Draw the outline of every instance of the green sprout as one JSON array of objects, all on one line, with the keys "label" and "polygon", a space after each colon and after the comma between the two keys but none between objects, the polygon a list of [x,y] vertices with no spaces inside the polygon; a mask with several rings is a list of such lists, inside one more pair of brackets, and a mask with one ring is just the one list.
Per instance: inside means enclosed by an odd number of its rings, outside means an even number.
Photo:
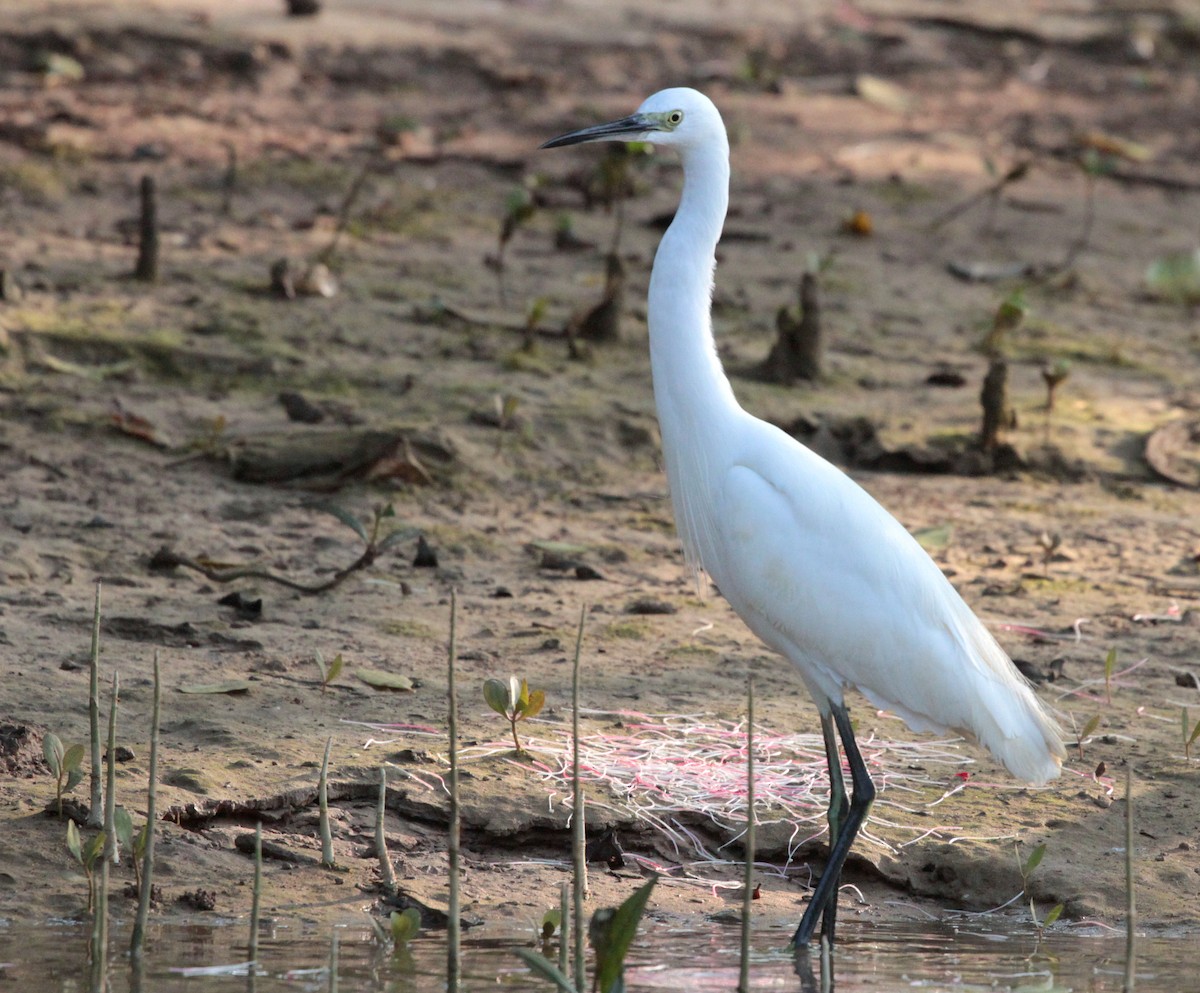
[{"label": "green sprout", "polygon": [[553,908],[546,911],[542,918],[540,926],[540,936],[544,942],[552,938],[560,928],[563,918],[559,908]]},{"label": "green sprout", "polygon": [[517,733],[517,723],[522,720],[536,716],[543,708],[545,701],[545,693],[541,690],[530,691],[526,681],[512,675],[508,680],[490,679],[484,683],[483,694],[485,701],[491,709],[503,716],[510,722],[515,748],[518,755],[525,754]]},{"label": "green sprout", "polygon": [[1057,388],[1070,376],[1071,364],[1067,359],[1058,359],[1051,365],[1043,367],[1041,374],[1047,390],[1047,395],[1045,407],[1048,416],[1054,410]]},{"label": "green sprout", "polygon": [[1188,709],[1186,706],[1181,709],[1181,725],[1183,744],[1185,759],[1190,761],[1190,748],[1200,735],[1200,720],[1191,728],[1189,734],[1189,718]]},{"label": "green sprout", "polygon": [[139,831],[135,835],[132,817],[126,808],[118,806],[114,811],[114,829],[119,843],[123,848],[131,853],[135,876],[135,888],[139,895],[141,891],[142,881],[142,867],[145,851],[149,836],[149,822],[144,823]]},{"label": "green sprout", "polygon": [[1112,701],[1111,684],[1117,658],[1117,654],[1115,646],[1110,648],[1106,656],[1105,663],[1105,682],[1106,700],[1109,705]]},{"label": "green sprout", "polygon": [[67,848],[84,869],[88,884],[88,913],[92,913],[96,900],[96,881],[95,870],[97,861],[103,857],[107,838],[103,832],[99,832],[85,847],[80,836],[78,827],[72,819],[67,826]]},{"label": "green sprout", "polygon": [[332,682],[338,678],[344,667],[343,657],[340,652],[328,665],[319,649],[314,657],[320,673],[321,690],[323,694]]},{"label": "green sprout", "polygon": [[83,744],[76,744],[66,748],[60,738],[52,732],[46,732],[43,743],[43,753],[47,764],[55,778],[57,814],[61,819],[63,812],[63,795],[76,787],[85,775],[82,765],[85,751]]},{"label": "green sprout", "polygon": [[[624,987],[623,969],[625,961],[650,895],[657,881],[655,876],[632,894],[617,908],[601,908],[592,915],[588,930],[596,958],[596,969],[591,988],[599,993],[623,993]],[[563,993],[582,993],[560,968],[540,954],[523,948],[513,950],[533,971],[550,980]]]},{"label": "green sprout", "polygon": [[1022,892],[1029,896],[1029,908],[1033,923],[1039,932],[1053,924],[1057,920],[1064,910],[1064,905],[1060,903],[1055,905],[1046,915],[1044,919],[1039,921],[1033,898],[1028,892],[1029,877],[1042,861],[1046,851],[1046,843],[1039,844],[1023,862],[1021,859],[1019,847],[1014,842],[1014,852],[1017,858],[1018,868],[1022,878]]},{"label": "green sprout", "polygon": [[1076,744],[1081,762],[1083,759],[1083,746],[1085,739],[1092,735],[1099,725],[1100,721],[1100,715],[1096,714],[1090,718],[1078,735]]},{"label": "green sprout", "polygon": [[1026,319],[1029,310],[1023,290],[1018,288],[1011,293],[1002,301],[993,317],[992,324],[981,345],[982,352],[986,355],[994,357],[1001,355],[1005,338],[1019,329]]}]

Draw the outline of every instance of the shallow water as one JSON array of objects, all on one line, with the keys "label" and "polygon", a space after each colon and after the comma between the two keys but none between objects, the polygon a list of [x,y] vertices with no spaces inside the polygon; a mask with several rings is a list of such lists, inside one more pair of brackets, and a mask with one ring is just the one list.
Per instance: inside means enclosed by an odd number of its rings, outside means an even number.
[{"label": "shallow water", "polygon": [[[1066,927],[1039,938],[1031,928],[1006,920],[963,919],[957,923],[907,923],[873,926],[847,921],[840,930],[833,971],[836,990],[1005,991],[1119,991],[1123,988],[1124,935]],[[213,925],[160,925],[152,930],[140,985],[122,955],[109,967],[107,989],[120,993],[135,989],[154,993],[244,991],[316,991],[330,988],[327,967],[332,931],[298,923],[277,923],[262,933],[257,975],[199,975],[182,970],[245,963],[245,924],[231,922]],[[721,924],[683,930],[650,921],[643,926],[627,964],[627,990],[732,991],[737,985],[739,928]],[[0,984],[9,989],[67,993],[94,988],[85,959],[87,932],[81,924],[65,922],[33,926],[0,920]],[[431,993],[445,989],[445,944],[436,936],[415,941],[409,953],[395,956],[380,949],[367,930],[338,928],[340,989],[344,990]],[[509,949],[531,942],[532,927],[470,931],[464,949],[464,991],[554,988],[530,974]],[[1195,937],[1142,937],[1138,944],[1137,990],[1141,993],[1179,993],[1196,988]],[[790,927],[756,929],[753,942],[752,989],[814,989],[785,949]],[[128,931],[118,929],[112,947],[125,950]]]}]

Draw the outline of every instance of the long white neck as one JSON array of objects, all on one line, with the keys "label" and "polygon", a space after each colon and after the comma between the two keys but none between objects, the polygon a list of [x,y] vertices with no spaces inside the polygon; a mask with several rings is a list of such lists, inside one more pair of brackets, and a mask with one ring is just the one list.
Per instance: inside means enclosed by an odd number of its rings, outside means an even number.
[{"label": "long white neck", "polygon": [[684,185],[679,208],[658,249],[650,281],[648,307],[651,365],[657,411],[677,524],[692,568],[704,565],[707,523],[702,517],[705,501],[692,492],[707,480],[706,455],[715,433],[737,423],[740,411],[717,354],[712,328],[711,311],[715,251],[727,210],[729,175],[728,148],[723,140],[688,150],[683,157]]}]

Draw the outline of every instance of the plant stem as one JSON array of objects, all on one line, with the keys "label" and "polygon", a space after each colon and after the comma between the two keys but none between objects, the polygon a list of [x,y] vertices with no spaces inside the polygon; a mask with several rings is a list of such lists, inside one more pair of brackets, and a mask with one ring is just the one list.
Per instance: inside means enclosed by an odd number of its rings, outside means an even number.
[{"label": "plant stem", "polygon": [[523,750],[518,737],[517,728],[517,717],[514,715],[510,720],[512,733],[515,749],[517,756],[523,755]]},{"label": "plant stem", "polygon": [[580,666],[582,641],[587,609],[586,604],[581,607],[573,664],[572,691],[572,778],[573,797],[572,838],[574,917],[574,974],[576,990],[581,992],[586,989],[585,940],[586,928],[583,905],[587,886],[585,848],[584,800],[581,779],[581,767],[579,747],[580,737]]},{"label": "plant stem", "polygon": [[[103,825],[103,798],[98,683],[100,621],[101,613],[101,584],[97,582],[95,590],[93,620],[89,667],[89,716],[91,751],[91,787],[90,808],[86,825],[97,829]],[[58,812],[61,818],[61,793]]]},{"label": "plant stem", "polygon": [[115,731],[116,715],[119,697],[119,674],[114,671],[112,678],[112,685],[107,737],[106,776],[104,810],[104,829],[106,837],[105,858],[115,864],[119,863],[119,845],[115,828]]},{"label": "plant stem", "polygon": [[754,699],[753,676],[747,678],[747,726],[746,745],[747,751],[746,768],[747,784],[746,789],[747,816],[744,840],[745,864],[738,993],[749,993],[749,967],[752,905],[753,899],[755,852],[756,844],[755,829]]},{"label": "plant stem", "polygon": [[1135,986],[1136,944],[1136,920],[1133,847],[1134,843],[1134,822],[1132,784],[1132,767],[1128,766],[1126,777],[1126,810],[1125,837],[1126,903],[1127,915],[1126,938],[1126,956],[1123,987],[1124,993],[1134,993]]},{"label": "plant stem", "polygon": [[332,934],[329,958],[329,980],[328,987],[329,993],[338,993],[339,979],[338,975],[339,969],[339,937],[338,933],[335,929]]},{"label": "plant stem", "polygon": [[335,866],[328,806],[328,768],[332,743],[332,737],[328,737],[326,744],[319,779],[318,795],[319,809],[319,828],[322,845],[322,866],[331,867]]},{"label": "plant stem", "polygon": [[394,870],[386,845],[385,822],[387,780],[386,768],[381,766],[375,838],[377,857],[379,861],[382,885],[387,895],[394,895],[396,891],[396,882]]},{"label": "plant stem", "polygon": [[[259,820],[256,824],[254,856],[254,872],[252,892],[252,903],[250,920],[249,957],[252,963],[257,963],[262,882],[262,824]],[[256,965],[251,965],[251,975],[256,971]]]},{"label": "plant stem", "polygon": [[457,993],[461,979],[460,946],[461,942],[460,901],[459,885],[460,879],[460,850],[461,819],[459,787],[458,750],[458,717],[456,679],[456,639],[457,591],[451,589],[448,658],[448,708],[449,796],[448,859],[449,891],[448,912],[447,986],[450,993]]},{"label": "plant stem", "polygon": [[569,972],[569,937],[571,933],[569,889],[567,883],[562,883],[560,890],[560,938],[558,960],[559,971],[565,975]]},{"label": "plant stem", "polygon": [[153,868],[156,814],[156,790],[159,741],[161,685],[158,653],[156,649],[153,664],[154,681],[147,798],[147,831],[138,898],[138,908],[131,936],[131,955],[136,961],[141,959],[153,888]]}]

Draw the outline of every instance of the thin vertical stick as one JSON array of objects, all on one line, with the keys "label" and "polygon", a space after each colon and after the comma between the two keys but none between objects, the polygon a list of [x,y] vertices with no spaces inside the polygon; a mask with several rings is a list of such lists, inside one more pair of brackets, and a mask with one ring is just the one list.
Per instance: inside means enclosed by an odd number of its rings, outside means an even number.
[{"label": "thin vertical stick", "polygon": [[154,681],[147,798],[147,813],[146,842],[143,854],[143,864],[137,912],[131,936],[131,955],[136,961],[141,959],[152,894],[154,849],[155,844],[157,765],[158,767],[161,688],[159,657],[156,649],[153,664]]},{"label": "thin vertical stick", "polygon": [[1127,915],[1126,938],[1126,956],[1123,987],[1124,993],[1134,993],[1135,988],[1136,942],[1136,917],[1134,879],[1134,832],[1133,827],[1134,821],[1132,785],[1132,767],[1128,765],[1126,777],[1125,867],[1126,875],[1126,901]]},{"label": "thin vertical stick", "polygon": [[254,872],[252,892],[252,903],[250,920],[249,955],[252,964],[250,968],[252,975],[257,972],[260,915],[262,882],[262,826],[261,820],[256,823],[254,854]]},{"label": "thin vertical stick", "polygon": [[568,885],[564,882],[561,886],[560,895],[560,938],[558,960],[559,971],[565,976],[569,969],[569,937],[571,933],[570,910],[570,898]]},{"label": "thin vertical stick", "polygon": [[756,839],[755,808],[754,713],[754,692],[752,674],[747,680],[747,723],[746,746],[747,750],[746,769],[747,783],[746,787],[747,817],[744,837],[745,863],[739,978],[738,993],[749,993],[749,971],[752,905],[753,900]]},{"label": "thin vertical stick", "polygon": [[339,966],[339,937],[338,933],[335,929],[332,934],[329,958],[329,978],[328,989],[329,993],[338,993],[339,977],[338,978]]},{"label": "thin vertical stick", "polygon": [[158,275],[159,238],[155,183],[152,176],[147,175],[142,177],[139,188],[140,198],[139,243],[138,255],[134,275],[135,279],[146,282],[156,282]]},{"label": "thin vertical stick", "polygon": [[586,987],[585,950],[585,936],[587,929],[584,919],[584,898],[587,887],[585,845],[584,801],[581,777],[580,748],[580,669],[582,641],[587,610],[586,604],[581,607],[573,664],[572,695],[572,753],[573,812],[572,823],[573,833],[572,844],[573,866],[574,926],[574,972],[576,991],[583,991]]},{"label": "thin vertical stick", "polygon": [[387,895],[394,895],[396,891],[396,880],[393,865],[386,845],[385,822],[387,778],[386,768],[380,766],[380,779],[375,836],[376,852],[380,864],[381,882]]},{"label": "thin vertical stick", "polygon": [[332,743],[332,737],[328,737],[326,744],[319,779],[318,793],[319,811],[319,829],[322,845],[322,865],[326,867],[333,867],[335,863],[333,849],[328,807],[328,768]]},{"label": "thin vertical stick", "polygon": [[450,605],[450,625],[448,655],[448,710],[449,792],[448,869],[449,879],[447,973],[447,982],[449,993],[456,993],[460,986],[461,976],[460,949],[461,935],[459,883],[460,879],[460,845],[461,823],[458,765],[458,717],[456,679],[456,633],[457,595],[455,590],[451,590]]},{"label": "thin vertical stick", "polygon": [[119,864],[119,845],[115,828],[115,729],[116,715],[119,698],[119,674],[113,671],[111,696],[107,735],[106,776],[104,811],[104,829],[106,837],[105,858],[115,864]]},{"label": "thin vertical stick", "polygon": [[101,606],[101,584],[97,583],[95,589],[94,607],[89,670],[89,719],[91,743],[91,795],[87,826],[99,829],[103,824],[103,776],[101,760],[101,737],[99,711],[98,673],[99,663],[99,645]]}]

